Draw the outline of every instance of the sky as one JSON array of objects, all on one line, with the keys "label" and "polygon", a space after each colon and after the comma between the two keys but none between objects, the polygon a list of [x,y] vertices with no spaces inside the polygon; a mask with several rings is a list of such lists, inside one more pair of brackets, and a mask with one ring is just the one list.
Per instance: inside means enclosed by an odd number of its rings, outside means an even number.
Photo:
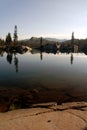
[{"label": "sky", "polygon": [[0,0],[0,38],[6,39],[5,38],[8,32],[10,32],[13,38],[14,28],[14,26],[17,25],[18,31],[18,36],[19,40],[22,39],[27,39],[33,36],[34,37],[41,37],[41,36],[45,37],[49,37],[61,39],[70,39],[71,37],[72,32],[74,32],[75,36],[75,38],[83,39],[87,38],[87,0]]}]

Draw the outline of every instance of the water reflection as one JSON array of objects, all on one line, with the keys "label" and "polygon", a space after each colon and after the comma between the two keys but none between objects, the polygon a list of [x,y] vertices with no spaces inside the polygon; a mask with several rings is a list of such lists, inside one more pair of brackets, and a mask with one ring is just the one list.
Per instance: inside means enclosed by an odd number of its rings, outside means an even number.
[{"label": "water reflection", "polygon": [[70,57],[71,65],[73,64],[73,60],[74,60],[72,52]]},{"label": "water reflection", "polygon": [[[17,53],[12,53],[10,52],[6,53],[0,52],[0,54],[4,57],[0,57],[1,62],[0,67],[0,99],[2,99],[6,101],[7,104],[7,98],[8,100],[8,104],[10,100],[10,102],[15,104],[15,100],[16,101],[16,105],[20,105],[16,107],[18,107],[22,105],[22,107],[29,107],[26,105],[30,105],[30,103],[57,101],[59,104],[63,102],[76,101],[82,101],[83,99],[87,101],[87,78],[86,80],[87,74],[87,59],[86,61],[87,57],[85,54],[78,53],[76,56],[77,53],[69,53],[71,54],[66,53],[62,53],[58,52],[54,55],[54,53],[47,53],[36,50],[31,50],[33,51],[22,55]],[[19,63],[20,61],[20,65],[19,67]]]},{"label": "water reflection", "polygon": [[18,61],[19,63],[18,58],[16,53],[14,53],[8,52],[6,58],[7,62],[10,64],[12,64],[13,58],[14,60],[15,71],[18,72]]},{"label": "water reflection", "polygon": [[14,63],[16,72],[18,72],[18,59],[16,55],[14,57]]},{"label": "water reflection", "polygon": [[[73,55],[79,54],[78,53],[71,53],[70,55],[69,53],[62,53],[60,52],[59,51],[55,54],[54,53],[45,53],[39,50],[33,49],[31,52],[28,52],[27,54],[30,53],[33,55],[39,54],[40,58],[41,61],[44,60],[46,54],[48,55],[51,56],[51,55],[55,55],[58,56],[58,57],[62,55],[66,55],[66,56],[69,55],[70,56],[70,64],[73,65],[74,62],[74,58],[76,58],[76,56],[75,57]],[[6,53],[6,59],[7,61],[10,65],[12,64],[12,65],[14,64],[14,67],[15,67],[15,72],[17,72],[18,73],[19,72],[19,59],[18,59],[19,58],[19,55],[17,53],[8,52]],[[4,52],[2,51],[0,52],[0,56],[3,57]],[[54,59],[56,59],[54,58]],[[85,54],[84,54],[85,55]],[[31,57],[31,56],[30,56]],[[61,60],[61,59],[60,59]],[[76,60],[76,59],[75,59]],[[12,63],[13,63],[13,64]]]},{"label": "water reflection", "polygon": [[43,54],[44,53],[40,52],[40,56],[41,62],[43,59]]},{"label": "water reflection", "polygon": [[4,51],[2,50],[0,50],[0,56],[3,57]]},{"label": "water reflection", "polygon": [[13,54],[11,53],[7,53],[7,61],[10,65],[12,62],[12,58]]},{"label": "water reflection", "polygon": [[[12,60],[14,63],[15,70],[18,74],[19,71],[19,68],[18,63],[19,65],[18,55],[19,54],[15,53],[8,52],[6,58],[7,62],[10,64],[12,64]],[[43,59],[43,55],[47,54],[41,51],[36,50],[34,49],[31,53],[32,55],[39,54],[40,54],[40,58],[41,62]],[[70,62],[72,66],[73,64],[74,59],[73,54],[75,53],[71,53],[70,58]],[[50,53],[52,54],[60,56],[58,55],[62,54],[64,54],[59,52],[55,54],[54,53]],[[1,56],[3,56],[3,53],[5,52],[1,53]],[[50,54],[46,53],[49,55],[50,55]],[[65,52],[65,54],[66,54],[66,53]]]},{"label": "water reflection", "polygon": [[[14,63],[15,71],[16,72],[18,73],[19,72],[19,68],[18,64],[19,66],[18,54],[14,53],[8,52],[6,58],[7,61],[11,66],[12,62]],[[43,58],[43,54],[44,55],[46,54],[40,51],[34,50],[32,52],[33,55],[38,54],[40,54],[40,59],[42,62]],[[72,52],[70,56],[70,60],[71,66],[73,63],[73,59],[74,61],[73,54]],[[59,51],[57,54],[56,52],[56,55],[60,55]],[[1,54],[3,54],[2,52]],[[55,54],[54,53],[54,55],[55,55]]]}]

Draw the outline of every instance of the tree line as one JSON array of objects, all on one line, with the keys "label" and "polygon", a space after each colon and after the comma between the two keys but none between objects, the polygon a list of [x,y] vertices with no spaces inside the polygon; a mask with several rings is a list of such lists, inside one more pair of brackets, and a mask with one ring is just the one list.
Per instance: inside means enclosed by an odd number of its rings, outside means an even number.
[{"label": "tree line", "polygon": [[17,27],[17,25],[15,25],[14,30],[13,41],[12,38],[11,33],[8,33],[6,36],[5,40],[1,39],[0,40],[0,47],[3,46],[7,45],[5,46],[11,46],[16,44],[18,40]]}]

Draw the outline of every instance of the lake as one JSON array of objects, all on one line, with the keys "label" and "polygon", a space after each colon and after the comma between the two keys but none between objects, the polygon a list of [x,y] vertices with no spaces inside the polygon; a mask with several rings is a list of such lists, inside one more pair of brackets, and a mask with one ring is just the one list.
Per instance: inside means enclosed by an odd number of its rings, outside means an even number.
[{"label": "lake", "polygon": [[9,102],[16,105],[17,109],[19,107],[24,108],[28,107],[32,104],[37,103],[56,101],[59,105],[60,104],[64,102],[81,101],[87,101],[87,56],[83,53],[68,53],[70,54],[57,52],[56,54],[49,53],[42,53],[36,50],[22,54],[15,53],[17,54],[7,53],[5,52],[1,53],[0,60],[0,100],[1,106],[6,103]]}]

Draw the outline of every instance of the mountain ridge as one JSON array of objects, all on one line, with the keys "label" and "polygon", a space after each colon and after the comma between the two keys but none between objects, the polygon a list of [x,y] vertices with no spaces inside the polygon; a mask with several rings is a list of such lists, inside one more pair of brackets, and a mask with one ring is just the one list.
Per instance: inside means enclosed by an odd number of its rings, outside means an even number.
[{"label": "mountain ridge", "polygon": [[41,38],[44,40],[52,41],[57,42],[64,42],[68,40],[66,39],[60,39],[47,37],[32,37],[28,39],[19,40],[22,41],[26,41],[35,40],[39,40]]}]

